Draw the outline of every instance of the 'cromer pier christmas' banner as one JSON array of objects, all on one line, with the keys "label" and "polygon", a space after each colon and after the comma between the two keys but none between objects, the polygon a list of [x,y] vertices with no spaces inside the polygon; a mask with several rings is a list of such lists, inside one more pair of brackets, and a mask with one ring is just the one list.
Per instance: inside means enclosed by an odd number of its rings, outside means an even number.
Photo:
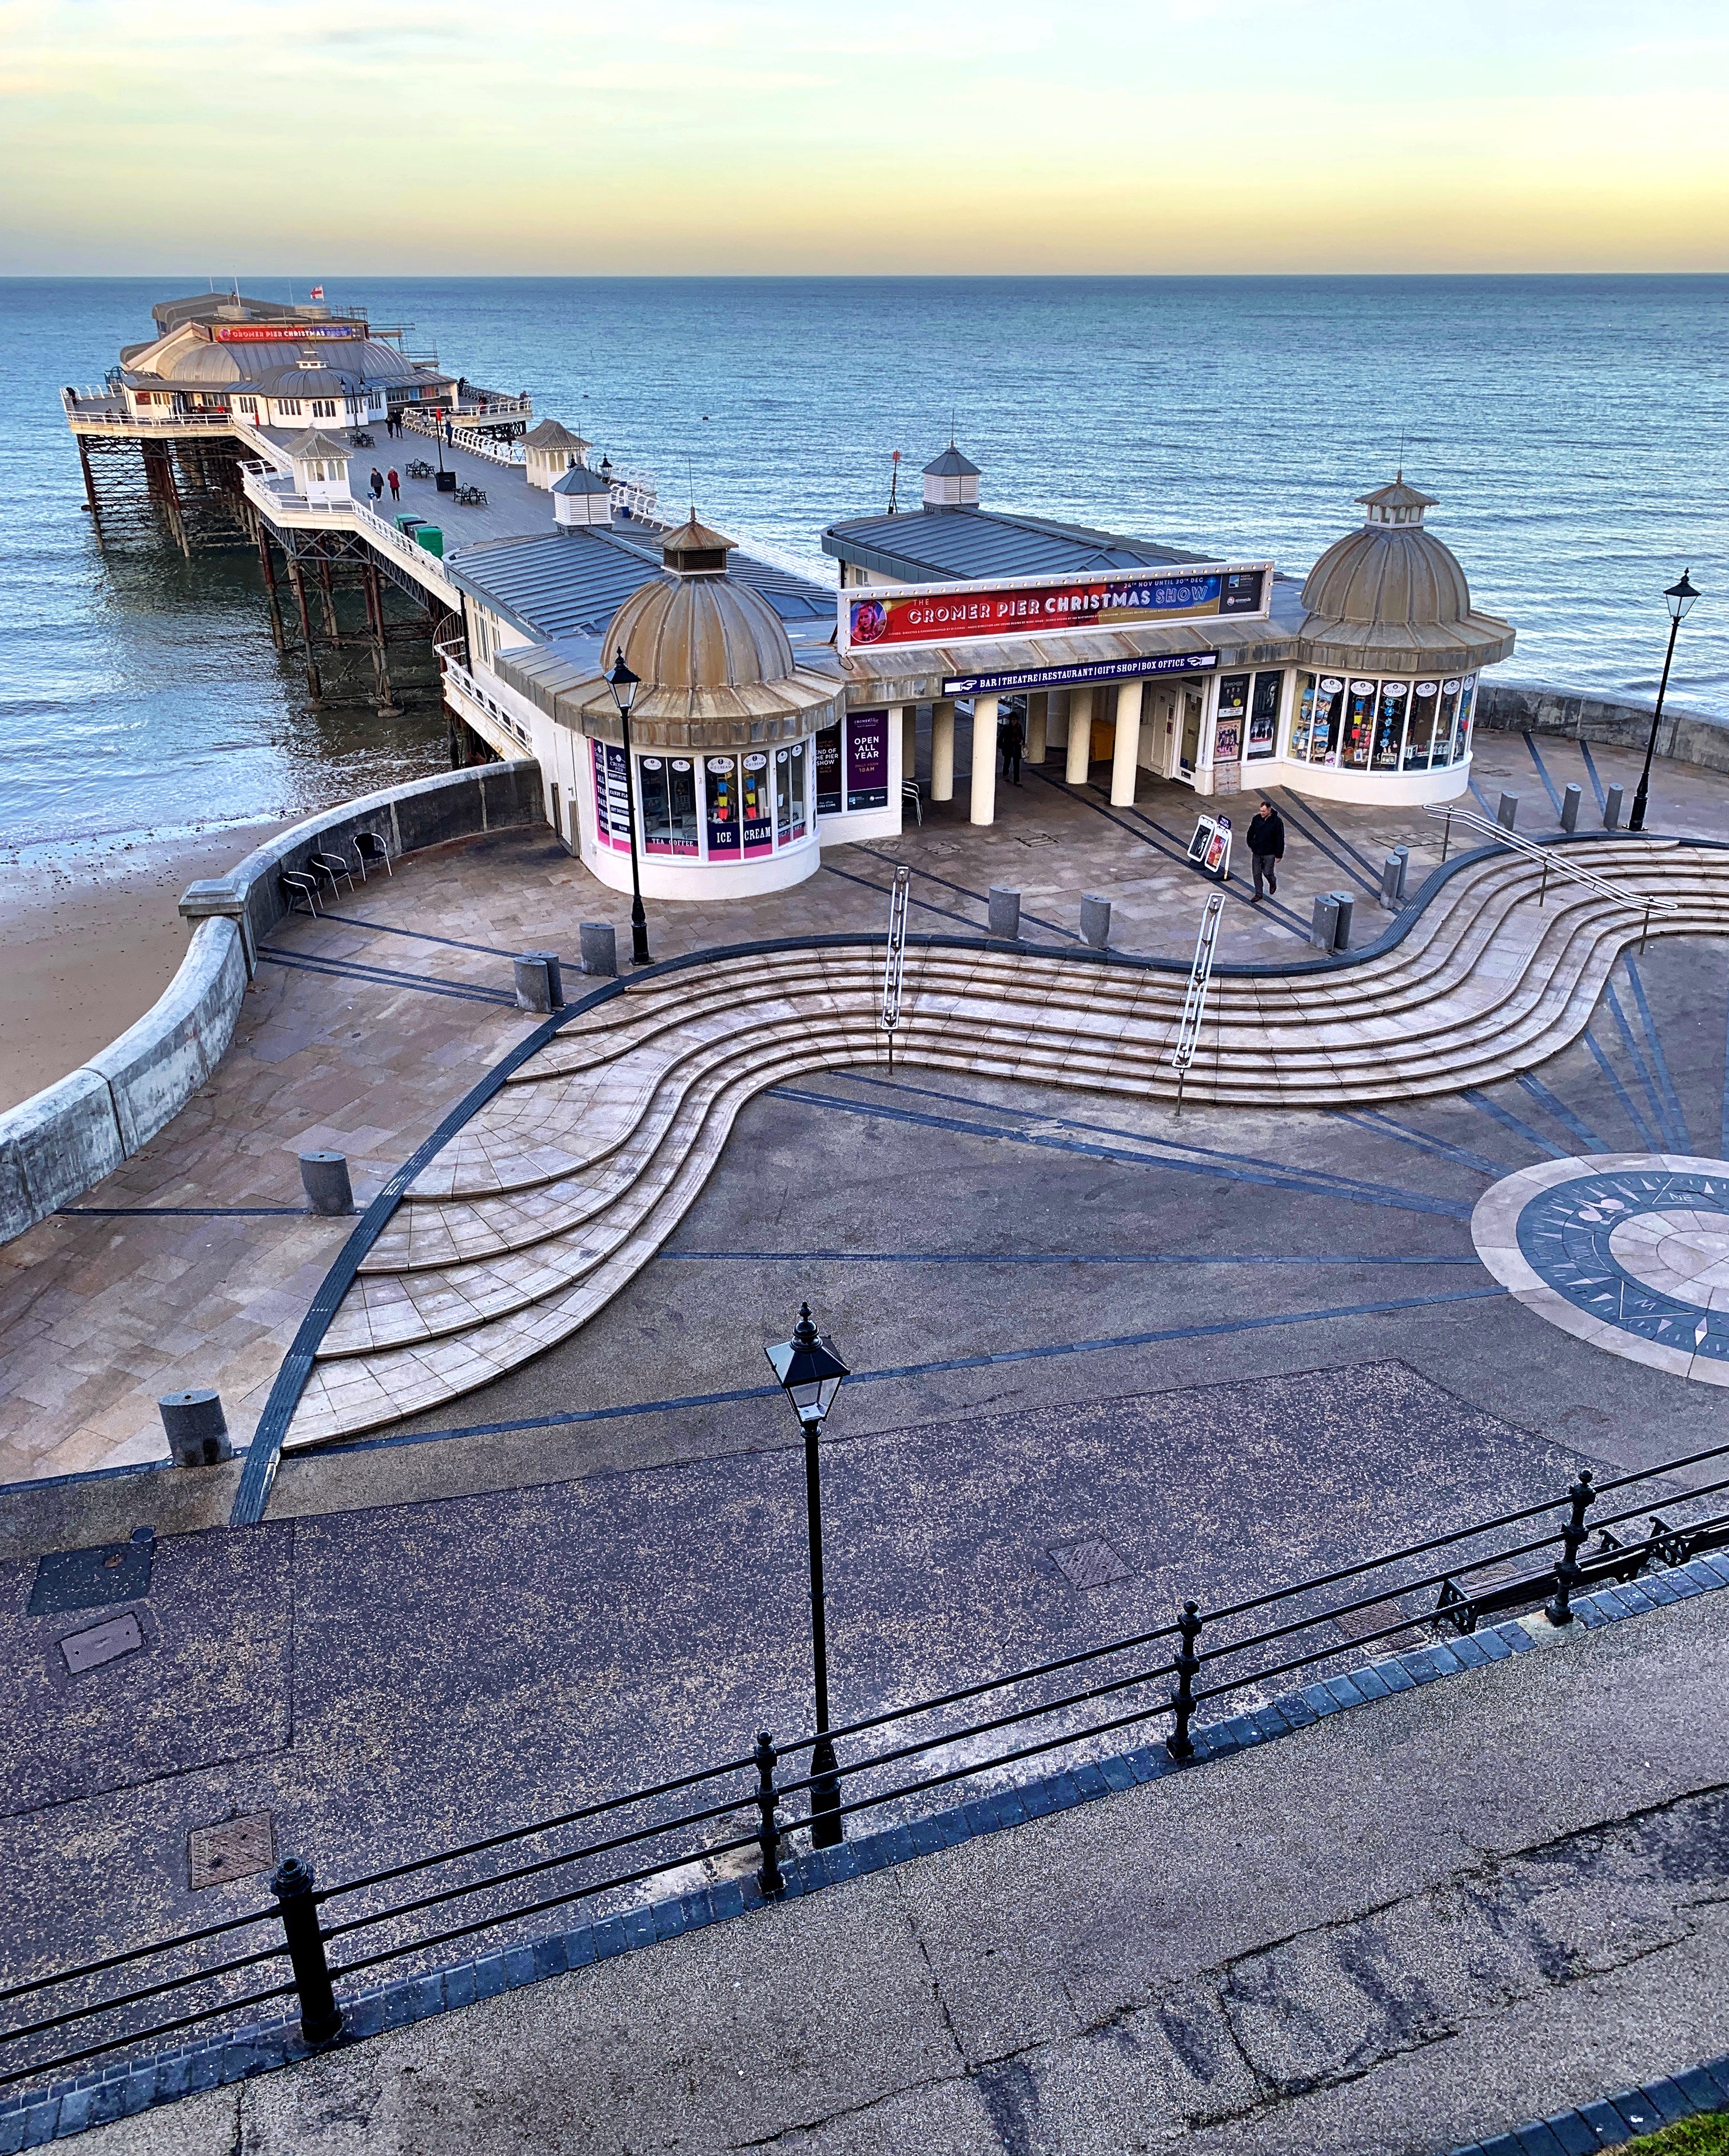
[{"label": "'cromer pier christmas' banner", "polygon": [[875,649],[1076,634],[1094,628],[1151,626],[1188,619],[1264,615],[1268,610],[1272,564],[1203,565],[1183,570],[1061,580],[1046,579],[922,585],[909,588],[843,591],[839,596],[839,640],[843,649]]}]

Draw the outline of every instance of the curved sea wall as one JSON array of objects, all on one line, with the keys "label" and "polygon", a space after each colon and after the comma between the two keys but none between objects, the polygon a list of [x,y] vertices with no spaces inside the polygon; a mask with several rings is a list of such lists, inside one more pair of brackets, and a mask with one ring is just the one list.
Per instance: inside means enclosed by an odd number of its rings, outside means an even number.
[{"label": "curved sea wall", "polygon": [[369,795],[297,824],[246,857],[223,877],[193,884],[181,901],[181,911],[194,925],[187,957],[164,994],[136,1024],[80,1068],[0,1116],[0,1242],[9,1240],[112,1173],[166,1126],[214,1070],[232,1036],[259,945],[289,911],[279,880],[282,870],[301,869],[314,851],[340,851],[352,859],[356,835],[370,831],[387,846],[392,860],[451,840],[544,821],[543,794],[538,763],[525,760],[476,767]]},{"label": "curved sea wall", "polygon": [[[1483,728],[1563,736],[1621,747],[1642,752],[1649,737],[1655,704],[1631,704],[1541,686],[1485,681],[1480,687],[1477,724]],[[1667,705],[1656,742],[1656,755],[1707,769],[1729,773],[1729,721]]]}]

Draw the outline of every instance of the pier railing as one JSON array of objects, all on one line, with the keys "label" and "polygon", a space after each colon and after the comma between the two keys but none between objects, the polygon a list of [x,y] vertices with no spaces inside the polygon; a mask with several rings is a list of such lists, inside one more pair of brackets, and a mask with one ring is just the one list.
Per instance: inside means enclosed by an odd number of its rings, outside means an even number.
[{"label": "pier railing", "polygon": [[[495,439],[461,422],[472,415],[459,410],[449,414],[453,429],[448,439],[453,445],[492,463],[521,470],[526,459],[519,443]],[[431,439],[444,439],[443,424],[423,410],[403,407],[400,415],[408,428]]]},{"label": "pier railing", "polygon": [[[1327,1713],[1515,1652],[1508,1637],[1467,1646],[1481,1625],[1539,1609],[1555,1631],[1578,1623],[1577,1597],[1608,1589],[1629,1615],[1728,1581],[1727,1445],[1594,1485],[1589,1470],[1546,1498],[1235,1599],[1182,1601],[1172,1621],[952,1687],[782,1743],[716,1728],[717,1758],[688,1765],[669,1749],[644,1760],[649,1784],[572,1804],[555,1815],[356,1869],[321,1885],[309,1862],[290,1856],[245,1907],[177,1935],[121,1945],[136,1934],[115,1910],[100,1928],[115,1950],[0,1989],[0,2084],[64,2076],[172,2036],[215,2042],[260,2009],[275,2015],[244,2037],[260,2064],[290,2056],[287,2015],[311,2049],[331,2044],[355,2021],[361,1995],[389,1982],[435,1978],[452,1953],[508,1953],[559,1970],[661,1934],[654,1912],[705,1902],[704,1920],[743,1907],[743,1886],[767,1902],[782,1896],[819,1825],[876,1840],[875,1863],[941,1845],[927,1828],[931,1799],[985,1804],[995,1823],[1054,1808],[1053,1782],[1099,1795],[1304,1727]],[[818,1741],[839,1746],[843,1802],[834,1807],[833,1769],[815,1770]]]}]

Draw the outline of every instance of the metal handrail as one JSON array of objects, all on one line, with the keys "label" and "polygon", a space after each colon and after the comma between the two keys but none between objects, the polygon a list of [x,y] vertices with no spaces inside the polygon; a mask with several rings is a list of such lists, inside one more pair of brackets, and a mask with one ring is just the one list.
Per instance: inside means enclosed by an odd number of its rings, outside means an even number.
[{"label": "metal handrail", "polygon": [[1223,906],[1223,895],[1216,891],[1208,897],[1200,926],[1172,1060],[1179,1077],[1176,1114],[1180,1118],[1186,1077],[1197,1047],[1212,975],[1219,924]]},{"label": "metal handrail", "polygon": [[1455,819],[1542,867],[1543,875],[1539,896],[1540,906],[1546,902],[1548,875],[1552,868],[1570,880],[1588,887],[1610,903],[1643,913],[1645,927],[1640,940],[1643,949],[1651,914],[1677,915],[1683,910],[1676,901],[1631,893],[1548,847],[1540,846],[1485,815],[1450,804],[1429,804],[1426,814],[1445,819],[1442,856],[1443,864],[1447,859],[1452,824]]},{"label": "metal handrail", "polygon": [[893,1036],[900,1020],[911,877],[911,869],[904,865],[896,867],[890,894],[890,922],[885,956],[880,1025],[885,1033],[889,1069],[892,1074]]},{"label": "metal handrail", "polygon": [[[316,2048],[341,2034],[344,2014],[331,1984],[500,1928],[687,1873],[690,1866],[757,1847],[764,1897],[782,1893],[782,1843],[813,1828],[815,1772],[776,1773],[813,1748],[808,1734],[777,1749],[765,1733],[755,1748],[657,1783],[317,1889],[310,1866],[290,1860],[270,1882],[279,1905],[35,1979],[0,1994],[26,2006],[23,2024],[0,2029],[0,2046],[77,2029],[92,2040],[73,2051],[15,2065],[0,2052],[0,2081],[14,2082],[52,2072],[297,1994],[305,2040]],[[1088,1758],[1082,1748],[1169,1717],[1165,1748],[1176,1762],[1194,1756],[1190,1726],[1201,1704],[1239,1695],[1265,1701],[1280,1681],[1326,1668],[1367,1645],[1474,1630],[1479,1614],[1542,1599],[1552,1625],[1573,1624],[1572,1595],[1600,1580],[1625,1581],[1729,1544],[1729,1515],[1720,1511],[1670,1524],[1653,1517],[1649,1534],[1624,1544],[1604,1532],[1600,1550],[1583,1551],[1592,1529],[1620,1526],[1630,1511],[1587,1522],[1599,1493],[1583,1471],[1566,1492],[1206,1613],[1189,1600],[1174,1623],[873,1714],[832,1732],[843,1739],[880,1732],[844,1763],[850,1789],[841,1815],[888,1817],[914,1797],[1054,1754]],[[283,1942],[97,1997],[82,1987],[155,1955],[177,1954],[274,1916],[283,1924]],[[179,2015],[108,2034],[90,2024],[244,1974],[286,1953],[294,1971],[290,1984],[223,1996]],[[1609,1489],[1669,1480],[1680,1468],[1729,1460],[1726,1444],[1614,1479]],[[1460,1593],[1458,1580],[1557,1550],[1553,1563]],[[337,1897],[367,1896],[413,1876],[413,1892],[367,1901],[339,1921],[318,1912]],[[1698,1506],[1729,1481],[1670,1491],[1664,1507]],[[497,1856],[501,1864],[444,1883],[425,1874]],[[333,1966],[326,1948],[336,1939],[369,1948]],[[422,1931],[405,1921],[436,1910],[458,1919]],[[1336,1620],[1386,1610],[1387,1620],[1366,1631]],[[1259,1614],[1299,1598],[1285,1622],[1255,1622]],[[549,1849],[541,1840],[577,1825],[589,1835]],[[1408,1606],[1439,1583],[1441,1594],[1431,1610]],[[1444,1573],[1432,1567],[1443,1548],[1459,1550]],[[1535,1537],[1516,1530],[1560,1512]],[[506,1889],[529,1886],[531,1899],[499,1901]],[[916,1734],[910,1724],[936,1715],[942,1726]],[[1181,1640],[1173,1659],[1157,1649],[1174,1636]],[[782,1813],[790,1798],[805,1799],[803,1810]],[[941,1712],[966,1702],[963,1718]]]}]

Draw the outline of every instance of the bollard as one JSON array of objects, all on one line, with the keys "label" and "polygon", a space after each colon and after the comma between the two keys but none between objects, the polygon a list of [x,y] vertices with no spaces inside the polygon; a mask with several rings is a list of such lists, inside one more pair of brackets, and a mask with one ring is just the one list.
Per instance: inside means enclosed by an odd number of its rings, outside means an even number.
[{"label": "bollard", "polygon": [[1193,1680],[1201,1665],[1194,1650],[1203,1624],[1196,1601],[1186,1601],[1177,1621],[1183,1644],[1173,1661],[1178,1681],[1177,1691],[1170,1703],[1176,1722],[1166,1747],[1169,1757],[1180,1761],[1192,1757],[1194,1748],[1188,1732],[1194,1709]]},{"label": "bollard", "polygon": [[616,977],[618,971],[616,931],[611,923],[587,921],[580,925],[580,948],[581,970],[584,975]]},{"label": "bollard", "polygon": [[1080,932],[1083,940],[1091,947],[1102,951],[1108,947],[1111,920],[1111,902],[1106,899],[1090,894],[1083,896],[1080,908]]},{"label": "bollard", "polygon": [[1399,903],[1399,881],[1402,865],[1397,854],[1388,853],[1383,862],[1380,900],[1382,905],[1390,910],[1396,910]]},{"label": "bollard", "polygon": [[1572,1510],[1568,1522],[1562,1530],[1563,1555],[1555,1567],[1556,1592],[1544,1609],[1551,1625],[1562,1627],[1575,1621],[1571,1607],[1571,1595],[1583,1575],[1576,1561],[1578,1549],[1588,1533],[1585,1521],[1586,1512],[1595,1498],[1592,1471],[1583,1471],[1568,1491]]},{"label": "bollard", "polygon": [[758,1844],[762,1860],[757,1876],[759,1887],[765,1898],[777,1897],[784,1891],[785,1881],[779,1867],[777,1854],[780,1830],[776,1812],[776,1792],[772,1778],[777,1756],[768,1732],[760,1732],[753,1757],[759,1774],[756,1800],[759,1814]]},{"label": "bollard", "polygon": [[1498,824],[1503,829],[1512,830],[1516,825],[1519,801],[1518,795],[1503,791],[1500,795],[1496,819]]},{"label": "bollard", "polygon": [[562,965],[559,953],[545,951],[536,951],[523,954],[526,957],[543,963],[546,969],[550,1007],[553,1010],[563,1008],[565,1001],[562,982]]},{"label": "bollard", "polygon": [[1349,950],[1354,913],[1354,896],[1351,893],[1342,891],[1331,894],[1337,906],[1333,949],[1342,952]]},{"label": "bollard", "polygon": [[549,970],[543,955],[526,952],[515,958],[516,1008],[523,1011],[549,1014],[552,1008]]},{"label": "bollard", "polygon": [[1564,790],[1562,809],[1560,814],[1560,828],[1570,835],[1576,830],[1578,814],[1582,803],[1582,788],[1578,783],[1569,783]]},{"label": "bollard", "polygon": [[299,1156],[302,1183],[314,1214],[335,1218],[351,1214],[355,1209],[346,1158],[339,1151],[314,1151]]},{"label": "bollard", "polygon": [[278,1901],[299,2005],[301,2036],[310,2048],[328,2046],[342,2032],[342,2016],[335,1998],[313,1892],[313,1871],[298,1857],[286,1858],[270,1878],[271,1891]]},{"label": "bollard", "polygon": [[1407,892],[1407,883],[1409,860],[1409,847],[1401,844],[1393,850],[1399,864],[1397,895],[1400,905],[1404,902]]},{"label": "bollard", "polygon": [[1606,830],[1614,831],[1619,828],[1623,804],[1624,791],[1622,785],[1614,784],[1607,789],[1602,827]]},{"label": "bollard", "polygon": [[988,933],[993,940],[1018,941],[1021,895],[1018,891],[993,885],[989,887],[988,896]]},{"label": "bollard", "polygon": [[1337,894],[1320,894],[1313,901],[1310,938],[1312,947],[1330,953],[1333,949],[1337,932],[1338,905]]},{"label": "bollard", "polygon": [[173,1460],[179,1467],[193,1468],[218,1464],[232,1457],[232,1448],[218,1393],[207,1389],[189,1389],[162,1397],[158,1407]]}]

